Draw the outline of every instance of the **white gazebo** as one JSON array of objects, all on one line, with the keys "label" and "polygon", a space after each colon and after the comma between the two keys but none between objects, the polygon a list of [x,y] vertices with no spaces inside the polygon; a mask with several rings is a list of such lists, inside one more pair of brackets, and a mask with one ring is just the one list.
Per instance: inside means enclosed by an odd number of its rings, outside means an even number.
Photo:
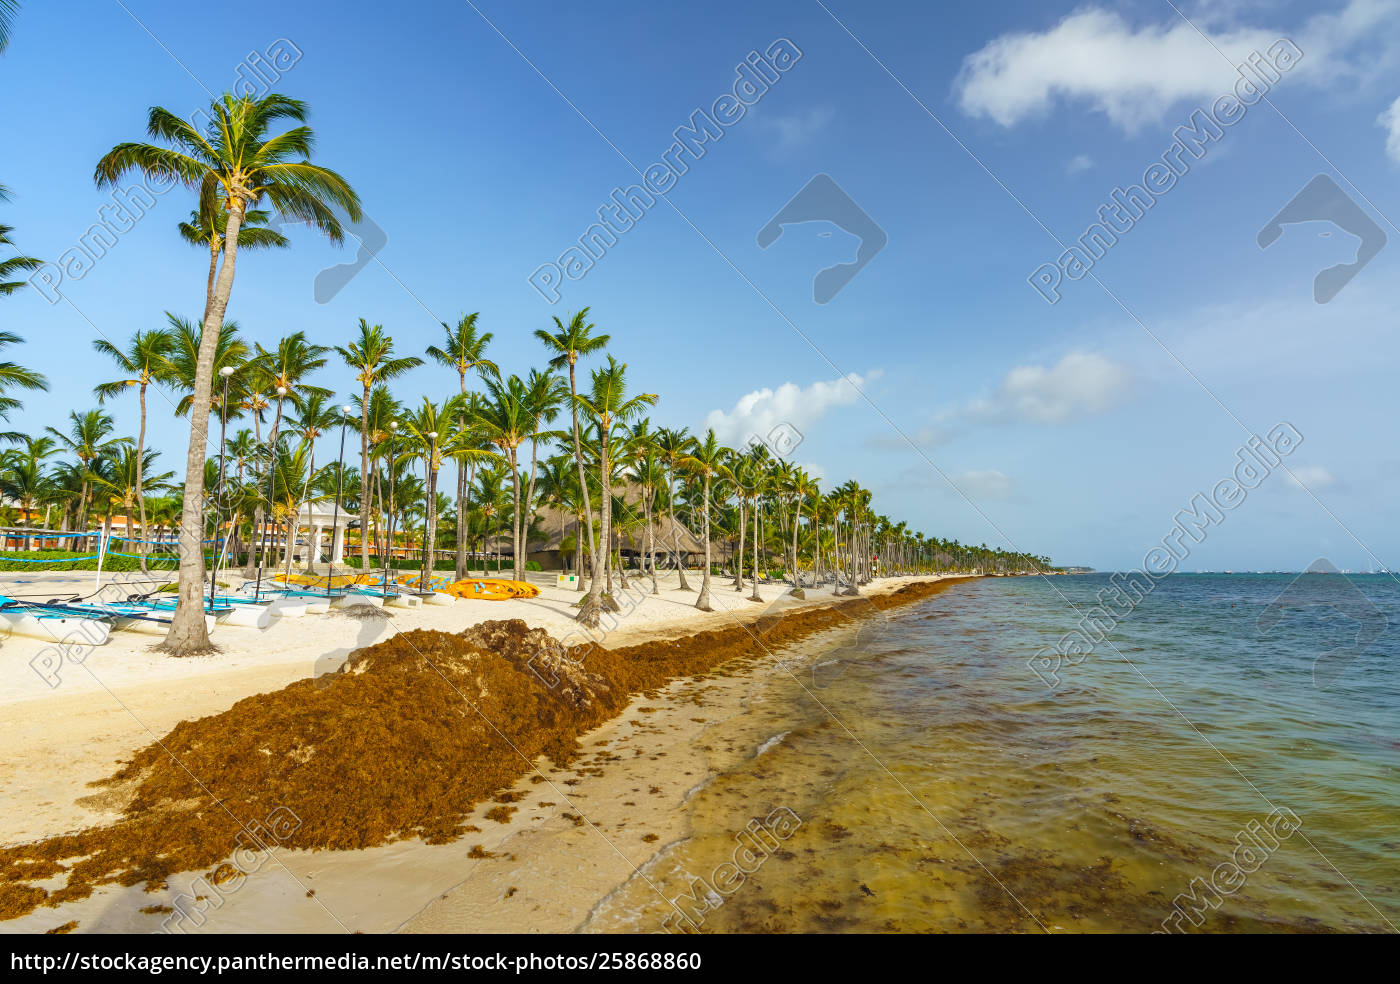
[{"label": "white gazebo", "polygon": [[358,522],[359,517],[341,506],[337,512],[334,503],[303,503],[297,517],[297,530],[305,529],[310,532],[306,543],[300,550],[299,559],[303,565],[310,567],[324,561],[323,538],[328,528],[331,534],[331,564],[338,565],[344,562],[345,531],[350,523]]}]

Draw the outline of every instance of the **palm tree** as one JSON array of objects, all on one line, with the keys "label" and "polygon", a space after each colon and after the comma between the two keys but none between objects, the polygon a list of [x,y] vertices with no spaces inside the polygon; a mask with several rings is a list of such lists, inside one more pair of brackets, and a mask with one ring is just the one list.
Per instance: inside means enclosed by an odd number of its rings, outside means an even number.
[{"label": "palm tree", "polygon": [[[175,407],[176,416],[188,415],[194,405],[201,354],[204,344],[204,330],[200,325],[166,311],[171,343],[165,361],[164,382],[182,394]],[[239,336],[238,322],[223,322],[214,346],[213,369],[215,373],[225,366],[240,369],[247,360],[250,348]],[[203,416],[207,439],[207,420],[209,413],[218,409],[218,403],[223,396],[215,393],[205,404],[206,412]]]},{"label": "palm tree", "polygon": [[[0,261],[0,296],[8,296],[26,285],[28,280],[8,280],[20,271],[31,271],[42,265],[42,261],[32,257],[21,255],[16,255]],[[0,224],[0,247],[13,247],[14,245],[10,237],[14,227]],[[0,202],[8,201],[9,196],[8,189],[0,185]]]},{"label": "palm tree", "polygon": [[[205,318],[214,294],[218,260],[223,250],[224,234],[228,224],[228,213],[224,210],[215,208],[217,201],[209,201],[206,207],[192,210],[188,220],[177,224],[177,231],[183,240],[194,246],[207,248],[211,254],[206,287],[206,301]],[[263,210],[250,209],[246,211],[238,236],[238,250],[285,248],[290,247],[290,241],[277,230],[266,227],[271,213]]]},{"label": "palm tree", "polygon": [[92,471],[96,461],[102,457],[113,456],[130,443],[130,439],[125,437],[111,438],[115,430],[113,418],[102,410],[94,409],[81,414],[75,411],[69,411],[69,431],[65,434],[52,427],[45,429],[68,452],[76,458],[82,474],[78,513],[78,523],[83,524],[86,520]]},{"label": "palm tree", "polygon": [[55,452],[55,441],[46,435],[36,438],[25,436],[22,440],[23,447],[7,450],[0,462],[0,493],[18,503],[21,511],[26,532],[24,550],[32,549],[33,514],[39,502],[48,499],[52,490],[52,480],[43,462]]},{"label": "palm tree", "polygon": [[[659,587],[657,583],[655,529],[653,514],[657,496],[666,484],[668,475],[667,469],[658,453],[652,435],[646,435],[644,440],[637,442],[635,455],[631,468],[633,477],[640,488],[647,539],[646,547],[653,595],[659,595]],[[634,429],[634,439],[641,426]]]},{"label": "palm tree", "polygon": [[[226,94],[211,104],[211,119],[203,133],[162,106],[149,110],[147,132],[173,147],[131,142],[118,144],[98,162],[94,176],[98,187],[115,186],[130,171],[163,180],[174,179],[198,193],[201,212],[227,214],[223,245],[223,261],[207,303],[195,369],[190,432],[185,473],[178,603],[163,649],[177,656],[209,648],[202,598],[203,575],[202,526],[193,520],[202,501],[209,412],[217,344],[233,285],[240,231],[248,212],[266,198],[287,218],[306,221],[338,244],[344,239],[341,223],[331,205],[337,206],[354,222],[362,217],[358,197],[345,180],[334,171],[309,163],[315,134],[305,123],[307,108],[303,102],[273,93],[257,99]],[[299,124],[275,136],[268,131],[283,120]]]},{"label": "palm tree", "polygon": [[532,368],[525,383],[525,402],[532,426],[527,436],[531,446],[531,460],[529,477],[524,500],[526,517],[521,533],[522,569],[528,552],[528,541],[535,514],[535,490],[541,441],[565,439],[562,432],[546,429],[554,421],[569,395],[564,389],[562,380],[550,370],[542,372]]},{"label": "palm tree", "polygon": [[445,456],[448,452],[472,455],[476,461],[498,460],[498,456],[489,452],[477,450],[456,451],[451,444],[456,436],[448,431],[453,421],[462,419],[459,404],[463,398],[459,395],[450,398],[441,405],[435,404],[429,397],[424,397],[418,411],[406,416],[403,422],[406,433],[404,452],[423,459],[425,470],[425,516],[424,561],[420,585],[421,590],[428,590],[428,579],[434,568],[438,510],[437,476]]},{"label": "palm tree", "polygon": [[485,379],[487,391],[477,407],[475,421],[483,439],[498,448],[510,469],[513,492],[512,536],[513,560],[513,577],[518,580],[521,576],[522,563],[521,558],[521,486],[518,456],[519,446],[535,429],[528,406],[525,385],[518,376],[512,375],[503,382],[499,376],[489,376]]},{"label": "palm tree", "polygon": [[[396,459],[403,460],[398,447],[390,447],[389,443],[402,410],[385,385],[378,385],[371,393],[367,414],[363,413],[368,431],[368,442],[370,449],[370,473],[364,481],[365,491],[360,507],[360,538],[368,537],[370,517],[378,524],[381,514],[387,518],[393,507],[393,503],[386,504],[383,487],[383,473],[385,469],[381,462],[392,451]],[[392,551],[384,549],[381,553],[387,571]],[[387,469],[397,477],[399,470],[391,460]],[[359,405],[363,399],[359,394],[352,398],[352,403]],[[375,541],[378,542],[377,527]]]},{"label": "palm tree", "polygon": [[[10,412],[23,408],[23,402],[9,394],[10,389],[46,390],[48,386],[47,378],[42,374],[9,361],[0,361],[0,420],[8,421]],[[5,331],[0,331],[0,351],[11,345],[22,343],[23,339],[18,335]],[[14,442],[20,439],[20,435],[12,433],[0,433],[0,440]]]},{"label": "palm tree", "polygon": [[704,546],[704,565],[701,588],[695,608],[708,612],[713,610],[710,603],[711,558],[710,545],[710,500],[712,480],[725,477],[728,473],[724,460],[728,453],[727,449],[718,444],[713,429],[708,429],[703,440],[694,440],[677,464],[703,479],[702,535]]},{"label": "palm tree", "polygon": [[[626,394],[625,363],[619,363],[609,355],[607,367],[592,371],[590,394],[574,396],[574,403],[590,414],[598,422],[601,487],[600,501],[601,521],[600,538],[605,553],[611,549],[611,438],[614,425],[625,422],[642,412],[643,408],[657,403],[658,395],[643,393],[629,399]],[[606,577],[606,594],[612,595],[611,573],[604,575],[599,557],[594,559],[594,571],[589,596],[578,619],[588,625],[596,625],[603,602],[604,586],[599,577]]]},{"label": "palm tree", "polygon": [[[494,363],[484,358],[485,350],[493,338],[493,333],[480,333],[477,328],[478,312],[460,317],[455,329],[443,322],[444,346],[429,345],[426,351],[427,355],[440,364],[455,370],[459,376],[460,395],[465,397],[467,393],[465,382],[468,371],[495,372],[497,368]],[[456,578],[460,580],[467,576],[466,557],[466,517],[470,479],[467,463],[459,458],[457,472]],[[459,422],[459,429],[465,429],[467,423],[464,417]]]},{"label": "palm tree", "polygon": [[[98,353],[108,356],[116,363],[123,378],[100,384],[94,390],[100,403],[136,387],[139,398],[140,418],[134,463],[136,468],[135,483],[135,497],[138,504],[142,540],[144,540],[147,523],[141,471],[144,464],[145,439],[147,416],[146,392],[150,384],[168,373],[167,357],[172,347],[172,338],[167,330],[158,329],[146,331],[137,330],[124,351],[105,339],[94,340],[93,346]],[[145,544],[141,542],[137,551],[143,572],[147,569]]]},{"label": "palm tree", "polygon": [[[359,337],[347,346],[336,346],[335,350],[342,358],[347,366],[355,371],[357,381],[362,385],[361,415],[361,474],[367,476],[369,471],[369,440],[368,413],[371,390],[379,384],[398,377],[422,364],[423,360],[416,357],[393,357],[393,338],[385,334],[382,325],[371,326],[362,317],[359,321]],[[369,564],[369,538],[361,532],[361,571],[367,571]]]},{"label": "palm tree", "polygon": [[[590,308],[585,308],[572,316],[567,327],[556,315],[553,319],[557,330],[552,334],[544,329],[537,329],[534,334],[554,356],[550,361],[550,366],[557,369],[568,366],[574,452],[585,516],[585,524],[592,571],[595,576],[599,573],[599,555],[592,528],[590,499],[588,485],[584,475],[583,456],[578,416],[576,370],[577,359],[603,351],[611,338],[607,335],[592,335],[593,325],[586,322]],[[585,608],[580,614],[580,619],[590,618],[596,622],[597,614]],[[582,591],[582,577],[577,584],[577,590]]]},{"label": "palm tree", "polygon": [[268,437],[269,448],[276,448],[286,400],[314,396],[329,397],[332,391],[305,383],[305,379],[324,366],[329,348],[308,342],[304,332],[299,331],[279,339],[275,350],[267,350],[257,343],[256,352],[248,367],[258,390],[267,390],[277,395],[273,424]]},{"label": "palm tree", "polygon": [[110,503],[121,507],[127,530],[127,538],[132,539],[132,506],[140,500],[140,483],[153,490],[163,490],[169,487],[168,481],[175,476],[172,471],[147,476],[158,456],[158,451],[150,450],[139,455],[135,449],[128,444],[122,448],[121,454],[113,459],[113,467],[109,473],[95,478],[95,486],[107,493]]},{"label": "palm tree", "polygon": [[667,485],[667,497],[669,510],[672,542],[671,546],[676,558],[679,577],[679,589],[686,591],[693,590],[687,581],[685,566],[681,559],[681,554],[676,537],[675,492],[674,486],[675,474],[682,460],[688,452],[694,441],[687,428],[662,429],[657,432],[655,442],[658,454],[666,469]]},{"label": "palm tree", "polygon": [[10,38],[12,25],[19,9],[18,0],[0,0],[0,53],[7,48]]},{"label": "palm tree", "polygon": [[[790,474],[790,482],[788,488],[794,504],[794,511],[792,519],[792,536],[793,596],[797,598],[805,598],[798,566],[798,533],[803,503],[806,498],[818,496],[819,492],[818,483],[802,468],[794,468]],[[816,569],[814,560],[813,583],[815,588]]]}]

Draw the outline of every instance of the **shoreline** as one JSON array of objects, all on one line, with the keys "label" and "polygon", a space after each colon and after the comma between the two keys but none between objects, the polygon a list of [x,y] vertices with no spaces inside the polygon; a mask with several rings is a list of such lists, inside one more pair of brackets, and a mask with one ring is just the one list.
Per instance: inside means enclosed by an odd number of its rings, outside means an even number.
[{"label": "shoreline", "polygon": [[[337,931],[343,926],[372,932],[431,928],[501,929],[503,920],[521,931],[582,926],[590,914],[563,900],[590,896],[588,886],[608,881],[611,889],[593,900],[600,903],[673,842],[688,793],[649,780],[692,779],[704,764],[685,758],[697,735],[740,714],[764,651],[804,642],[863,613],[930,596],[966,576],[886,578],[865,587],[860,598],[834,598],[827,592],[790,604],[756,604],[706,615],[690,609],[687,618],[626,620],[608,639],[610,652],[635,660],[682,645],[701,654],[697,669],[631,696],[621,711],[578,737],[581,751],[565,769],[537,759],[511,789],[521,815],[504,823],[469,817],[463,822],[479,828],[442,845],[407,839],[353,851],[275,850],[278,871],[244,879],[238,902],[206,914],[213,930],[267,930],[268,923],[253,913],[295,907],[302,917],[285,914],[273,924],[289,931]],[[6,931],[41,931],[58,914],[79,920],[79,930],[132,931],[155,928],[161,921],[138,910],[168,904],[185,875],[174,876],[156,893],[100,885],[88,899],[41,908],[6,925]],[[209,699],[224,703],[253,682],[288,674],[285,660],[270,668],[185,674],[182,681],[161,680],[157,691],[189,683],[191,676],[223,685]],[[543,905],[529,885],[557,886],[582,880],[575,891],[558,893],[559,903]],[[611,796],[598,791],[603,763],[611,783],[632,783]],[[512,849],[529,860],[502,866],[493,861]],[[496,605],[470,608],[472,615],[510,615]],[[319,906],[304,904],[313,885],[321,885]],[[506,881],[494,895],[481,889],[498,876]],[[499,804],[500,794],[473,810],[474,817]],[[393,636],[382,622],[371,643]],[[394,613],[394,623],[405,622],[420,612]],[[328,902],[349,901],[343,917]],[[631,748],[631,760],[619,765],[621,747]],[[717,605],[729,600],[723,587],[715,592]],[[307,668],[303,661],[293,675],[304,680]],[[102,756],[108,764],[115,749],[108,744]],[[129,901],[111,897],[122,892],[135,893]],[[674,602],[649,598],[652,608]],[[694,711],[701,704],[708,708],[702,720]],[[375,892],[363,891],[367,881],[378,885]],[[746,656],[753,665],[730,665]],[[47,802],[51,816],[61,806]],[[664,775],[653,767],[664,759]]]}]

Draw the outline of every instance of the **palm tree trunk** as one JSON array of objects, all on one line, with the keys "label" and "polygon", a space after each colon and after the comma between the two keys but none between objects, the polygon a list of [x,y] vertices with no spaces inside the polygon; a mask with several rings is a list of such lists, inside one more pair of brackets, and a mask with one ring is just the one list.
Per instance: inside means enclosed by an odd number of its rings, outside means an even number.
[{"label": "palm tree trunk", "polygon": [[801,584],[800,574],[798,564],[798,536],[801,508],[801,499],[799,495],[795,500],[792,530],[792,544],[791,555],[792,561],[793,595],[798,598],[805,598],[805,593]]},{"label": "palm tree trunk", "polygon": [[671,522],[671,534],[672,548],[675,554],[679,576],[679,589],[686,591],[693,590],[688,583],[686,576],[686,571],[681,552],[678,547],[678,540],[676,530],[675,501],[674,492],[674,469],[669,467],[667,471],[668,483],[668,509]]},{"label": "palm tree trunk", "polygon": [[[604,550],[610,555],[612,542],[611,505],[611,469],[609,440],[610,434],[610,420],[600,420],[600,429],[602,433],[600,468],[600,497],[601,533],[600,540]],[[609,562],[605,575],[606,595],[613,595],[612,570],[609,556]],[[594,585],[592,591],[595,596],[598,592],[598,586]]]},{"label": "palm tree trunk", "polygon": [[204,312],[204,320],[208,322],[209,311],[215,291],[217,262],[219,253],[219,244],[211,242],[211,257],[206,287],[206,302]]},{"label": "palm tree trunk", "polygon": [[[576,463],[586,523],[587,540],[591,565],[591,584],[588,598],[579,613],[578,620],[587,625],[596,625],[598,618],[598,607],[601,602],[601,561],[592,529],[590,497],[584,469],[577,405],[576,370],[575,362],[572,358],[569,363],[572,424]],[[577,589],[582,590],[581,578]]]},{"label": "palm tree trunk", "polygon": [[653,595],[659,595],[656,566],[655,532],[652,521],[652,509],[654,494],[648,495],[644,492],[643,500],[644,506],[644,518],[647,526],[650,566],[650,573]]},{"label": "palm tree trunk", "polygon": [[743,564],[746,541],[747,526],[745,517],[744,500],[740,496],[738,504],[738,513],[740,538],[736,555],[735,578],[732,589],[739,592],[743,591]]},{"label": "palm tree trunk", "polygon": [[139,386],[140,420],[137,447],[135,479],[135,492],[139,509],[142,542],[138,544],[139,565],[142,572],[147,572],[147,565],[145,535],[147,521],[142,484],[143,472],[143,455],[147,413],[146,398],[146,385],[143,381]]},{"label": "palm tree trunk", "polygon": [[522,522],[521,503],[521,487],[518,463],[518,449],[510,446],[507,450],[512,474],[513,510],[512,525],[513,571],[513,579],[521,580],[521,526]]},{"label": "palm tree trunk", "polygon": [[[456,506],[457,517],[455,579],[460,580],[465,579],[468,573],[466,552],[467,538],[466,521],[467,507],[468,471],[466,463],[459,459],[457,464],[456,485],[457,489]],[[460,394],[465,398],[465,370],[459,370],[459,380]],[[466,418],[460,417],[459,424],[461,431],[466,432]]]},{"label": "palm tree trunk", "polygon": [[761,556],[759,552],[760,547],[759,528],[759,514],[758,503],[755,501],[754,517],[755,557],[755,569],[753,573],[751,600],[759,602],[763,600],[759,593],[758,586],[759,573],[758,566]]},{"label": "palm tree trunk", "polygon": [[204,573],[202,503],[204,488],[204,466],[208,432],[213,370],[220,332],[234,280],[238,234],[243,218],[243,206],[237,198],[229,202],[224,244],[224,259],[212,291],[207,298],[207,306],[197,358],[193,398],[190,410],[190,436],[187,450],[186,475],[181,518],[178,600],[167,637],[159,648],[175,656],[191,655],[210,648],[203,603],[203,581]]},{"label": "palm tree trunk", "polygon": [[704,480],[703,519],[704,565],[702,577],[702,583],[696,605],[697,609],[708,612],[713,610],[710,603],[710,501],[710,476],[706,474]]},{"label": "palm tree trunk", "polygon": [[[368,438],[369,434],[368,421],[371,387],[369,383],[364,383],[361,410],[361,422],[360,435],[362,468],[360,472],[362,485],[362,500],[367,498],[363,490],[363,484],[369,473],[369,451]],[[367,572],[369,568],[369,541],[362,528],[360,539],[360,572]],[[363,500],[361,506],[363,511]]]}]

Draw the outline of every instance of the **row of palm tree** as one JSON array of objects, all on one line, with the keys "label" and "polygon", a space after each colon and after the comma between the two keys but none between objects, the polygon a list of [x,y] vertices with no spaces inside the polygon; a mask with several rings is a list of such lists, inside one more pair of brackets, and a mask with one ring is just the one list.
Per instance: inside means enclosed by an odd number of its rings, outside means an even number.
[{"label": "row of palm tree", "polygon": [[[95,389],[100,406],[134,392],[139,416],[135,438],[112,438],[102,409],[75,416],[67,432],[38,438],[72,455],[63,472],[43,464],[45,447],[17,434],[3,468],[10,489],[26,489],[33,468],[75,488],[76,500],[62,499],[64,520],[82,528],[112,500],[113,476],[124,467],[119,503],[145,535],[161,492],[180,495],[178,605],[164,647],[179,656],[209,647],[203,615],[204,539],[227,528],[226,552],[255,570],[279,538],[289,567],[304,504],[333,498],[359,514],[358,565],[368,570],[373,552],[386,566],[396,551],[395,520],[422,521],[422,575],[432,570],[445,533],[460,577],[473,554],[506,551],[518,579],[549,507],[562,522],[572,516],[574,569],[581,574],[579,620],[591,625],[615,602],[615,585],[628,586],[623,539],[641,535],[641,568],[656,582],[658,564],[677,556],[676,543],[658,543],[656,520],[665,514],[672,538],[683,519],[704,547],[696,607],[711,607],[712,544],[724,545],[719,565],[733,574],[735,591],[768,577],[771,560],[797,591],[822,582],[851,593],[880,572],[942,568],[1043,566],[1044,559],[933,541],[873,513],[869,492],[851,482],[823,494],[814,479],[761,449],[725,449],[711,432],[693,437],[683,430],[651,430],[647,414],[659,397],[631,389],[625,364],[606,351],[612,339],[596,331],[587,309],[535,331],[548,365],[510,375],[486,357],[492,338],[473,313],[460,319],[420,356],[398,350],[386,328],[362,319],[345,345],[321,346],[297,331],[268,348],[247,341],[227,315],[239,251],[288,248],[291,241],[271,226],[272,212],[342,242],[346,222],[362,217],[358,196],[339,173],[311,161],[315,139],[304,103],[276,93],[257,98],[224,94],[200,129],[160,106],[148,111],[147,142],[121,142],[97,162],[96,185],[113,186],[131,173],[183,185],[195,195],[195,207],[176,232],[207,255],[202,318],[194,323],[167,312],[165,324],[139,330],[123,344],[100,339],[95,347],[117,367],[116,377]],[[156,456],[144,446],[152,389],[190,424],[183,483],[151,474]],[[401,403],[389,387],[426,359],[453,373],[458,387],[448,397]],[[0,419],[18,406],[16,391],[44,387],[42,375],[0,362]],[[357,431],[360,463],[317,461],[317,439]],[[450,461],[455,469],[456,497],[439,493],[439,472]],[[235,433],[209,455],[211,419]],[[37,260],[16,256],[0,264],[0,274],[32,268]],[[333,360],[342,366],[335,387],[316,382]],[[693,591],[681,562],[678,585]],[[0,225],[0,246],[9,246],[9,229]],[[10,498],[37,505],[38,493]],[[0,334],[0,349],[19,339]]]}]

